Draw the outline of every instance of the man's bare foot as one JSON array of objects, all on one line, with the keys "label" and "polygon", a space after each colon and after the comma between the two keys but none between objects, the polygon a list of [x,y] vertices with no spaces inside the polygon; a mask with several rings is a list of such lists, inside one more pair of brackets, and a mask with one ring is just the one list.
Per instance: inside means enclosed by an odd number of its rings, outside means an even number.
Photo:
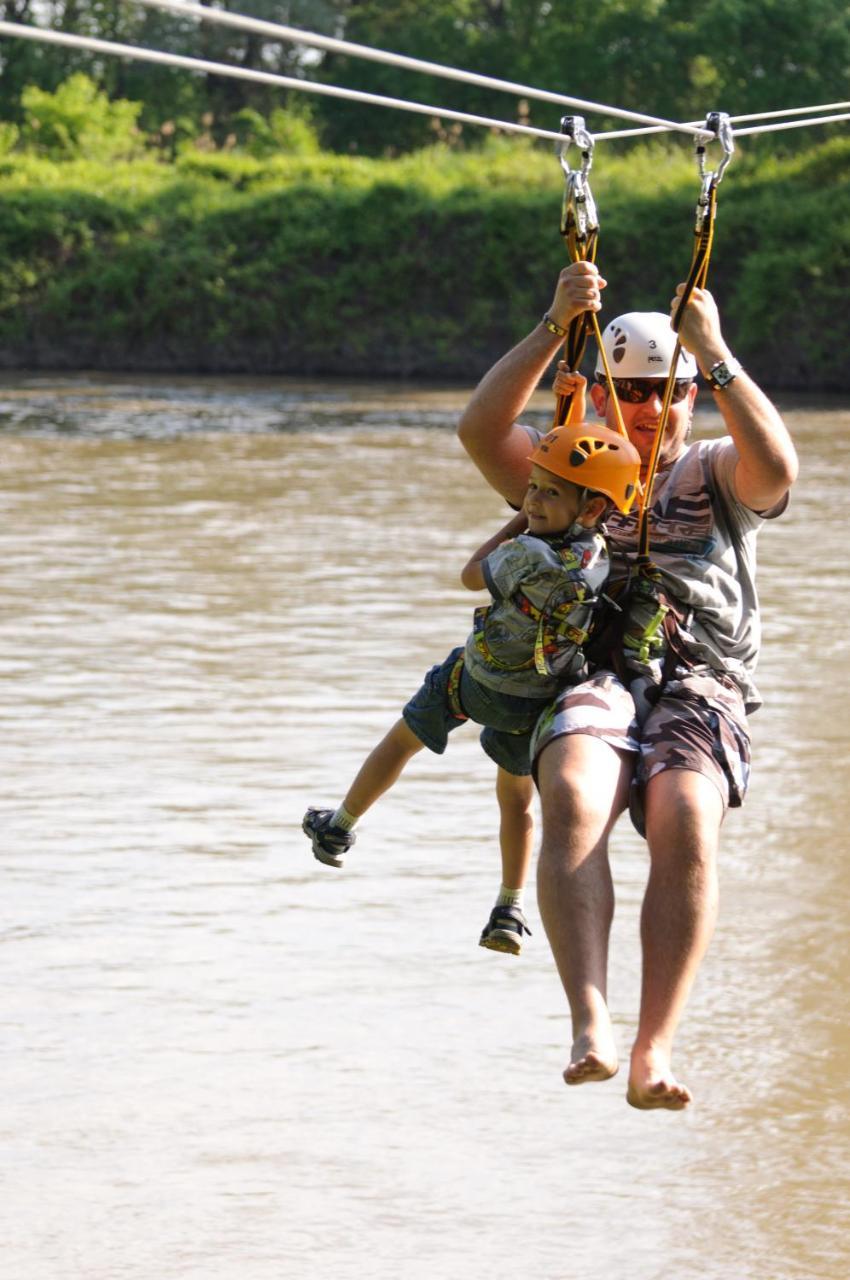
[{"label": "man's bare foot", "polygon": [[589,1033],[578,1036],[572,1046],[571,1061],[562,1076],[568,1085],[576,1085],[607,1080],[617,1073],[619,1065],[617,1053],[612,1034],[608,1031],[603,1033]]},{"label": "man's bare foot", "polygon": [[682,1110],[690,1104],[693,1097],[687,1088],[676,1081],[666,1057],[655,1054],[633,1054],[626,1098],[630,1105],[639,1109],[659,1109]]}]

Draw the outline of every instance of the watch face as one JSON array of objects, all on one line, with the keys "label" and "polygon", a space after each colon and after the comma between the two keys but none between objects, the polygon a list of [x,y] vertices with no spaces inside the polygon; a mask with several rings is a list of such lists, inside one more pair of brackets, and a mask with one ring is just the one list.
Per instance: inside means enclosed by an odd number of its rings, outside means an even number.
[{"label": "watch face", "polygon": [[711,369],[709,377],[711,385],[718,387],[724,387],[734,380],[741,367],[737,362],[732,362],[731,367],[729,363],[725,362],[720,362]]}]

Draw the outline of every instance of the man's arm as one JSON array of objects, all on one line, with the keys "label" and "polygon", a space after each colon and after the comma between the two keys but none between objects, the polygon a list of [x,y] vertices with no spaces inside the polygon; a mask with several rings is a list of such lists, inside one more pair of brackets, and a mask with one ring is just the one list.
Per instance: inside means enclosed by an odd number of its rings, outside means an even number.
[{"label": "man's arm", "polygon": [[482,563],[488,555],[504,542],[524,532],[527,527],[527,520],[523,511],[518,511],[507,524],[476,550],[461,572],[461,583],[469,590],[482,590],[487,586],[483,574]]},{"label": "man's arm", "polygon": [[[796,451],[785,424],[776,409],[748,374],[743,369],[726,388],[712,393],[738,454],[735,476],[735,491],[740,502],[753,511],[767,511],[782,499],[796,478],[798,467]],[[694,355],[702,373],[706,375],[717,362],[732,359],[732,353],[722,337],[718,309],[709,291],[695,288],[684,314],[679,333],[683,346]],[[684,286],[680,284],[672,305],[675,311]]]},{"label": "man's arm", "polygon": [[[480,382],[460,420],[458,435],[464,447],[487,481],[510,502],[519,505],[524,495],[529,471],[528,459],[533,447],[530,437],[517,421],[563,340],[551,332],[540,322],[530,334],[493,366]],[[601,307],[600,291],[606,284],[593,263],[579,261],[561,272],[548,314],[555,323],[566,329],[573,319],[585,311],[598,311]]]}]

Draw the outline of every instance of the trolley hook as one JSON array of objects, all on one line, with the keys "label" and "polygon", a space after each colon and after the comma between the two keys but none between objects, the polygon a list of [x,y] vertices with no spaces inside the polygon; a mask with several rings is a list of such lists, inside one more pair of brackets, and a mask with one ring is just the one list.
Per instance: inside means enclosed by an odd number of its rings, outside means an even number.
[{"label": "trolley hook", "polygon": [[[706,117],[704,132],[695,142],[695,153],[701,179],[701,189],[696,210],[696,234],[701,236],[713,201],[716,196],[716,190],[735,151],[733,131],[728,114],[720,112],[710,112]],[[708,170],[706,166],[706,151],[709,144],[715,138],[722,148],[722,155],[715,170]]]},{"label": "trolley hook", "polygon": [[[695,152],[701,177],[710,179],[718,186],[735,151],[734,135],[729,114],[715,111],[707,114],[704,129],[704,135],[697,138],[695,145]],[[723,152],[716,169],[711,174],[706,171],[706,148],[712,140],[718,141]]]},{"label": "trolley hook", "polygon": [[[596,207],[587,179],[593,163],[594,139],[586,127],[584,118],[580,116],[563,116],[559,130],[565,135],[565,141],[560,145],[558,153],[566,184],[562,211],[561,234],[567,236],[572,221],[579,241],[584,241],[594,232],[598,230],[598,219]],[[573,142],[580,148],[582,158],[580,169],[571,169],[568,160],[568,152]]]}]

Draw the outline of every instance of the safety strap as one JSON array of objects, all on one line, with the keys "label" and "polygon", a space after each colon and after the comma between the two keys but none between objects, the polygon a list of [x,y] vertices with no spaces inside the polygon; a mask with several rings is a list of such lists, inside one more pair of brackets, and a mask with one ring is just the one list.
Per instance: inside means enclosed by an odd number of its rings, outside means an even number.
[{"label": "safety strap", "polygon": [[[701,180],[701,190],[696,209],[692,262],[683,293],[672,321],[672,328],[678,333],[684,314],[695,288],[703,288],[706,280],[713,240],[717,201],[717,189],[734,151],[734,139],[728,115],[714,111],[707,116],[705,129],[720,142],[724,154],[716,170],[707,173],[705,163],[707,140],[698,138],[695,149]],[[650,506],[661,446],[669,418],[682,341],[677,338],[663,398],[661,414],[644,482],[639,511],[638,566],[651,568],[650,551]]]},{"label": "safety strap", "polygon": [[[587,129],[583,118],[578,116],[563,116],[560,128],[566,139],[559,152],[559,158],[565,181],[560,228],[571,262],[587,261],[595,263],[598,240],[599,224],[595,202],[587,179],[592,166],[594,141]],[[567,330],[564,358],[570,371],[577,371],[583,357],[588,336],[594,333],[615,409],[618,429],[625,438],[626,433],[617,398],[614,394],[612,376],[604,350],[596,312],[585,311],[573,320]],[[556,399],[553,428],[581,420],[572,410],[575,397],[559,395]],[[570,169],[567,156],[572,141],[581,149],[582,163],[579,169]]]},{"label": "safety strap", "polygon": [[[612,668],[627,686],[632,676],[625,659],[630,654],[643,665],[659,657],[662,661],[662,684],[666,682],[677,664],[692,666],[693,660],[682,640],[682,629],[688,628],[694,612],[683,606],[663,588],[661,576],[655,565],[649,564],[629,570],[624,577],[609,580],[599,602],[605,606],[600,624],[595,631],[588,656],[593,665]],[[640,595],[652,611],[636,631],[634,601]]]},{"label": "safety strap", "polygon": [[[527,597],[518,593],[511,599],[518,609],[532,617],[537,624],[533,657],[516,664],[505,663],[494,655],[486,640],[486,625],[490,607],[484,606],[477,608],[474,617],[474,642],[480,654],[489,665],[502,671],[515,672],[534,669],[541,675],[552,674],[549,659],[564,648],[566,642],[579,649],[585,645],[590,635],[589,629],[580,628],[567,621],[569,615],[579,604],[593,604],[584,596],[578,595],[571,601],[538,610]],[[553,595],[563,588],[557,586],[553,591]]]},{"label": "safety strap", "polygon": [[460,686],[464,663],[464,654],[462,650],[452,667],[447,684],[447,697],[452,715],[458,720],[465,721],[469,718],[463,709],[460,699]]}]

